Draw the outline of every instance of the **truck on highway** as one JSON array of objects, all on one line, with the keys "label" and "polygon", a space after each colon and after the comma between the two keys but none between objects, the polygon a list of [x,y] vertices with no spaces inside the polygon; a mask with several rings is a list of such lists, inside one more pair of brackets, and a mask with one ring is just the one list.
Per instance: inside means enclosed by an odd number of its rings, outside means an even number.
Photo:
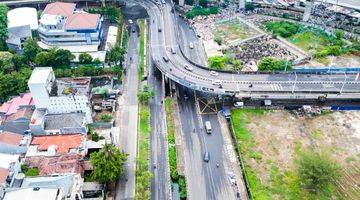
[{"label": "truck on highway", "polygon": [[211,124],[210,121],[206,121],[205,124],[205,128],[207,133],[210,134],[211,134],[212,130]]}]

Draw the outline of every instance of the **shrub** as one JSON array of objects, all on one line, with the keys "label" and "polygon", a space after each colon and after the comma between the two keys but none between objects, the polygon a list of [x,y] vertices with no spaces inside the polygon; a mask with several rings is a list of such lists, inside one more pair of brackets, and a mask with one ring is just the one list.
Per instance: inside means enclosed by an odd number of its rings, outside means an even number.
[{"label": "shrub", "polygon": [[91,55],[85,52],[83,54],[82,52],[79,56],[79,63],[82,64],[88,64],[92,63],[93,59]]},{"label": "shrub", "polygon": [[228,58],[224,56],[213,56],[208,59],[209,65],[210,68],[215,69],[221,70],[224,69],[226,62],[227,64]]},{"label": "shrub", "polygon": [[299,32],[303,27],[303,25],[296,23],[284,21],[279,21],[281,22],[269,22],[265,23],[265,28],[269,31],[273,33],[275,35],[287,38]]},{"label": "shrub", "polygon": [[205,16],[213,14],[217,14],[219,12],[219,8],[218,7],[214,7],[204,8],[200,6],[197,6],[195,7],[191,10],[186,13],[186,18],[190,19],[194,18],[194,17],[199,15],[201,16]]},{"label": "shrub", "polygon": [[278,60],[274,58],[270,57],[266,57],[262,59],[259,64],[259,71],[272,71],[287,70],[287,71],[292,69],[292,63],[286,60]]},{"label": "shrub", "polygon": [[328,155],[321,152],[314,152],[313,150],[301,153],[297,162],[298,174],[303,186],[309,189],[310,193],[317,194],[321,193],[326,196],[330,198],[331,196],[333,185],[335,183],[339,180],[340,174],[340,168],[336,161],[332,160]]},{"label": "shrub", "polygon": [[112,118],[112,115],[110,114],[105,114],[101,115],[101,121],[106,122],[110,122]]},{"label": "shrub", "polygon": [[25,172],[26,177],[27,176],[38,176],[39,175],[39,171],[38,168],[34,167],[29,169]]},{"label": "shrub", "polygon": [[214,37],[214,40],[218,45],[222,45],[222,37],[218,35]]}]

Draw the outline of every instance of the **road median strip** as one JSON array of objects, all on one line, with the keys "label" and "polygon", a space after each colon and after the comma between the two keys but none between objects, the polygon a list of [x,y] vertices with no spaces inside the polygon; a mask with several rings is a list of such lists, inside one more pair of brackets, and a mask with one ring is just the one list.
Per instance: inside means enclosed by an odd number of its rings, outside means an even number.
[{"label": "road median strip", "polygon": [[186,180],[184,176],[179,174],[178,169],[177,154],[175,146],[175,138],[174,134],[175,130],[174,117],[173,108],[174,106],[171,98],[167,97],[165,100],[166,116],[168,135],[169,156],[170,174],[171,179],[172,183],[177,184],[178,184],[179,188],[179,191],[180,199],[187,199],[186,182]]}]

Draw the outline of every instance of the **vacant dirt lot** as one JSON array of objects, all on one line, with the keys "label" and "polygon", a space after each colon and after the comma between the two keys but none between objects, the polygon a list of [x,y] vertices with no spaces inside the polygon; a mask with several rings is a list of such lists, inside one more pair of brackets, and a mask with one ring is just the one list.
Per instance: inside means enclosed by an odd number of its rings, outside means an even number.
[{"label": "vacant dirt lot", "polygon": [[244,153],[244,158],[249,167],[248,170],[254,174],[249,180],[259,187],[259,185],[265,187],[256,193],[267,193],[267,199],[289,199],[292,193],[288,191],[291,184],[283,188],[279,188],[276,177],[285,177],[280,183],[285,185],[290,182],[285,180],[293,178],[294,164],[296,152],[310,148],[320,149],[330,154],[342,166],[343,177],[342,181],[336,184],[339,186],[338,193],[350,195],[346,199],[360,199],[360,190],[358,185],[360,181],[360,112],[337,112],[314,117],[312,118],[299,117],[287,111],[279,111],[281,110],[263,112],[255,111],[244,111],[238,110],[232,113],[235,127],[239,127],[236,123],[242,123],[242,128],[237,128],[239,134],[238,138],[243,138],[242,151],[250,153]]}]

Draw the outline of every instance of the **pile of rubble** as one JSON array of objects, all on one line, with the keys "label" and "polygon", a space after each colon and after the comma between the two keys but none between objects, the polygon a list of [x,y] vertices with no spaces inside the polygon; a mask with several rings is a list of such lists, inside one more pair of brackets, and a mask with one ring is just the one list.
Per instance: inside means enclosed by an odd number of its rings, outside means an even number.
[{"label": "pile of rubble", "polygon": [[303,105],[303,107],[293,111],[293,113],[298,117],[305,117],[309,118],[320,115],[324,113],[331,112],[330,108],[326,107],[313,106],[307,105]]},{"label": "pile of rubble", "polygon": [[310,23],[319,25],[325,27],[330,27],[338,29],[341,29],[358,34],[360,34],[360,13],[351,11],[347,9],[342,8],[338,6],[330,6],[323,4],[316,4],[318,5],[314,5],[311,12],[311,16],[308,21]]},{"label": "pile of rubble", "polygon": [[268,35],[264,35],[264,36],[253,39],[254,40],[247,41],[243,43],[239,46],[231,48],[231,50],[230,51],[234,53],[236,58],[239,59],[245,63],[249,63],[249,62],[254,60],[258,61],[265,57],[273,57],[281,59],[286,59],[291,61],[296,59],[298,57],[297,56],[293,54],[288,50],[280,45],[276,40],[272,39],[272,37]]}]

